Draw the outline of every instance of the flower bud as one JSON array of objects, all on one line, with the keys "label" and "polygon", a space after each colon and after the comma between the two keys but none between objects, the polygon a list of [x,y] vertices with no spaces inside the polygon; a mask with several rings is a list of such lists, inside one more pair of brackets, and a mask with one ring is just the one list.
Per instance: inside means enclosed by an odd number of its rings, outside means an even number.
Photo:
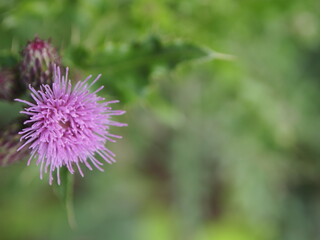
[{"label": "flower bud", "polygon": [[29,153],[29,149],[25,148],[17,152],[17,150],[22,144],[23,143],[19,141],[21,136],[17,133],[21,130],[22,126],[19,122],[16,122],[11,124],[5,128],[0,130],[0,166],[5,166],[24,159]]},{"label": "flower bud", "polygon": [[0,99],[11,101],[15,98],[19,96],[25,89],[21,84],[19,78],[16,68],[4,68],[0,69]]},{"label": "flower bud", "polygon": [[50,40],[42,40],[36,36],[35,39],[31,41],[29,41],[25,48],[22,52],[22,61],[20,65],[20,72],[22,81],[27,85],[31,84],[33,87],[38,88],[42,84],[51,84],[53,81],[53,75],[54,65],[60,65],[60,58],[58,54],[56,49],[52,45]]}]

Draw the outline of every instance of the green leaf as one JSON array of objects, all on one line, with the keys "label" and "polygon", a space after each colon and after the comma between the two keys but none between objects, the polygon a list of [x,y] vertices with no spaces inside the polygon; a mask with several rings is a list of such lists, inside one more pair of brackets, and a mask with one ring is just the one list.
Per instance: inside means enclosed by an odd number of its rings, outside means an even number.
[{"label": "green leaf", "polygon": [[98,68],[105,68],[111,74],[116,74],[129,72],[141,75],[149,74],[156,65],[166,66],[168,69],[172,69],[182,62],[208,56],[209,53],[205,50],[192,44],[182,42],[178,42],[165,44],[155,37],[151,37],[143,42],[133,42],[129,44],[120,44],[108,45],[97,54],[93,56],[91,63],[91,67]]},{"label": "green leaf", "polygon": [[180,64],[187,61],[205,59],[214,59],[216,54],[212,51],[196,45],[182,41],[165,43],[157,37],[152,36],[143,41],[136,41],[129,43],[114,43],[110,42],[101,47],[96,51],[91,51],[81,46],[69,48],[67,56],[70,61],[77,66],[89,71],[103,74],[103,79],[111,79],[104,82],[107,87],[108,93],[116,96],[125,102],[129,102],[138,97],[143,97],[145,94],[145,88],[152,83],[150,77],[154,71],[160,67],[167,71],[171,71]]}]

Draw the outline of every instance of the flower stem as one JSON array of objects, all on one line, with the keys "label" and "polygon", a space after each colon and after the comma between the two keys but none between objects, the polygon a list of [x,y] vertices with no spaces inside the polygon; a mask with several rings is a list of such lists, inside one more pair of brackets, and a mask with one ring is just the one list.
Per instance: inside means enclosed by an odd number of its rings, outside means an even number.
[{"label": "flower stem", "polygon": [[74,191],[74,175],[70,174],[68,174],[67,179],[66,194],[65,203],[66,207],[67,215],[69,226],[73,229],[75,229],[77,226],[74,211],[73,197]]}]

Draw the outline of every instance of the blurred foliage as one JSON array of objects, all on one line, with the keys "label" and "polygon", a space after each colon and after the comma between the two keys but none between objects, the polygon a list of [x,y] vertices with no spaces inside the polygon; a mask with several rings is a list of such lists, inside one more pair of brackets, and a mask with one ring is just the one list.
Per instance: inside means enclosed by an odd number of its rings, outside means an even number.
[{"label": "blurred foliage", "polygon": [[[51,38],[60,51],[64,65],[69,66],[75,79],[83,79],[86,75],[103,73],[100,83],[106,86],[103,93],[106,97],[119,99],[127,111],[126,116],[118,119],[129,124],[129,128],[118,130],[126,137],[118,143],[109,145],[117,154],[118,164],[105,167],[105,173],[87,171],[83,179],[76,175],[74,203],[77,228],[73,230],[69,227],[65,208],[45,181],[40,181],[36,164],[26,167],[25,161],[0,169],[0,239],[156,239],[237,240],[264,239],[299,240],[320,238],[319,224],[320,218],[320,150],[318,146],[320,138],[319,78],[320,56],[320,3],[313,0],[271,1],[199,0],[159,0],[155,1],[141,0],[104,1],[66,0],[45,1],[35,0],[0,0],[0,64],[15,64],[22,47],[37,34],[40,38]],[[0,101],[1,123],[2,127],[18,116],[21,105]],[[223,52],[235,56],[232,62],[230,56],[218,53]]]},{"label": "blurred foliage", "polygon": [[152,36],[141,42],[136,41],[131,43],[118,43],[108,42],[100,48],[96,46],[94,49],[87,49],[83,46],[71,46],[67,51],[65,58],[67,65],[73,65],[84,70],[93,70],[102,73],[112,80],[108,85],[108,92],[118,97],[125,102],[133,101],[146,92],[151,83],[150,75],[159,68],[163,71],[168,71],[173,69],[180,63],[184,61],[212,56],[213,59],[215,54],[193,45],[182,42],[173,44],[168,44],[164,45],[159,38]]}]

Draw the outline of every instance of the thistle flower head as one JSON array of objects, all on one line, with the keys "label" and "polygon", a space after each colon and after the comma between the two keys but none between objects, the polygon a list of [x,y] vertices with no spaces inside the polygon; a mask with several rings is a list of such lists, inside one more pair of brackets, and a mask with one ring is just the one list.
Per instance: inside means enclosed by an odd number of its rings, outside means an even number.
[{"label": "thistle flower head", "polygon": [[108,141],[115,142],[114,138],[122,138],[119,136],[109,133],[110,126],[126,126],[126,124],[121,123],[111,120],[112,115],[122,115],[124,111],[111,109],[110,105],[119,101],[104,101],[105,99],[96,95],[103,87],[102,86],[93,92],[89,91],[90,87],[99,79],[101,75],[89,84],[90,76],[83,81],[79,81],[73,88],[68,77],[68,68],[65,76],[61,76],[60,68],[56,67],[54,74],[54,80],[52,86],[48,85],[41,85],[39,90],[35,90],[32,86],[29,86],[31,93],[34,102],[17,99],[15,100],[29,105],[22,113],[28,115],[29,119],[23,123],[29,125],[19,133],[24,143],[18,150],[22,149],[28,144],[31,151],[28,166],[33,158],[36,160],[36,164],[40,166],[40,176],[41,180],[43,170],[50,173],[49,182],[52,185],[53,177],[53,173],[56,169],[58,184],[60,183],[59,169],[64,166],[73,174],[75,166],[83,177],[81,164],[92,170],[91,164],[103,172],[101,165],[104,165],[95,157],[98,155],[108,163],[115,162],[115,155],[104,145]]},{"label": "thistle flower head", "polygon": [[35,36],[35,39],[28,42],[26,46],[22,52],[22,60],[20,66],[21,81],[27,85],[31,84],[34,88],[38,88],[42,84],[51,84],[53,80],[54,65],[60,63],[60,58],[56,50],[51,43],[50,40],[43,40]]}]

